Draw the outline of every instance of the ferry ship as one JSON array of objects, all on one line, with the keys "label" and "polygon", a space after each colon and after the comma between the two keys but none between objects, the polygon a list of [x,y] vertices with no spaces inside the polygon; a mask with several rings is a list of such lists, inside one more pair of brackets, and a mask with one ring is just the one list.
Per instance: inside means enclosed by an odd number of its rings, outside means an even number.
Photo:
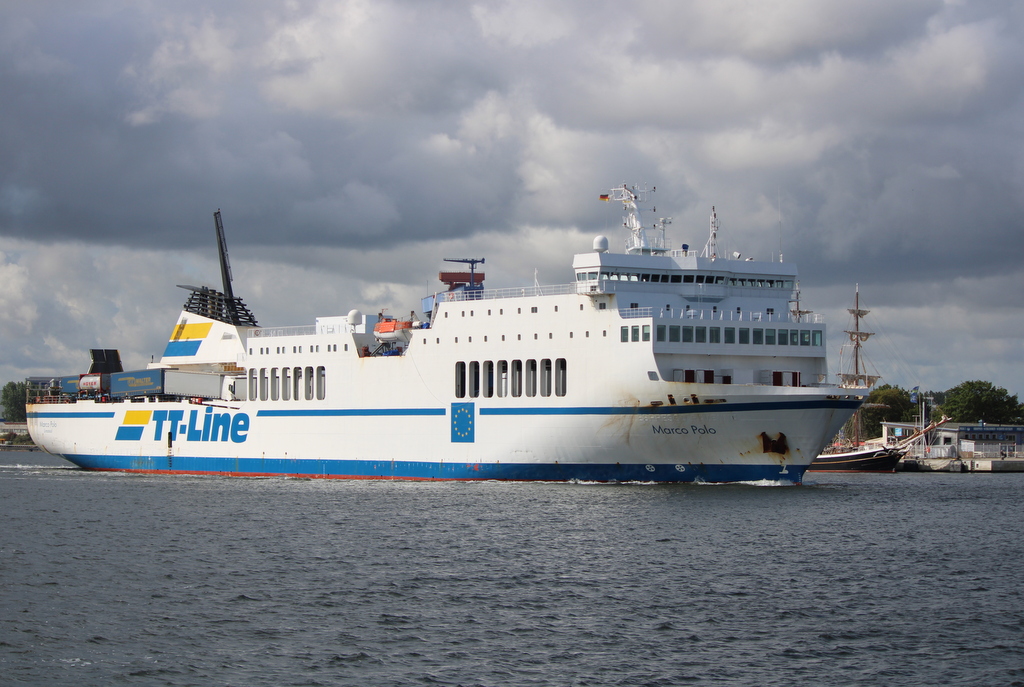
[{"label": "ferry ship", "polygon": [[193,286],[160,360],[141,371],[122,371],[117,350],[95,350],[89,372],[50,380],[32,392],[27,411],[29,429],[38,446],[85,469],[161,473],[365,479],[800,483],[809,464],[863,401],[863,396],[827,382],[824,318],[802,308],[795,265],[718,253],[718,217],[712,208],[709,237],[702,251],[667,246],[668,218],[644,224],[652,189],[622,185],[599,197],[624,207],[624,247],[616,253],[603,235],[573,259],[574,283],[497,289],[484,288],[483,258],[453,259],[469,269],[439,274],[448,288],[429,295],[408,318],[366,315],[356,310],[295,327],[261,327],[242,300],[234,295],[219,210],[215,217],[224,291]]}]

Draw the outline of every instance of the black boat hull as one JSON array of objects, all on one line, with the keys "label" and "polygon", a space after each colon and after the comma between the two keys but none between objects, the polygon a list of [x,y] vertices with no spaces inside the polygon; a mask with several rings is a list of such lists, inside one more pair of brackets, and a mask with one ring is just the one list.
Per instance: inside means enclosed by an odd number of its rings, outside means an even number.
[{"label": "black boat hull", "polygon": [[896,467],[903,454],[897,450],[884,448],[833,454],[823,454],[814,459],[809,467],[807,472],[862,472],[891,473],[896,471]]}]

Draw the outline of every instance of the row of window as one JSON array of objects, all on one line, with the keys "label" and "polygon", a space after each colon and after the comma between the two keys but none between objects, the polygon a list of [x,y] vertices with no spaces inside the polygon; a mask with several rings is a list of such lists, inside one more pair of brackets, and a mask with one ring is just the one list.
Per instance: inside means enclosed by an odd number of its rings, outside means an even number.
[{"label": "row of window", "polygon": [[[288,346],[279,346],[274,348],[274,354],[286,354]],[[258,347],[259,355],[267,355],[271,354],[271,347]],[[308,345],[308,353],[320,353],[320,345]],[[328,344],[325,349],[329,352],[338,352],[338,344]],[[293,346],[291,348],[291,353],[303,353],[303,346]],[[249,347],[249,355],[253,355],[254,348]],[[349,349],[346,343],[343,350],[347,351]]]},{"label": "row of window", "polygon": [[[523,334],[516,334],[516,341],[523,341]],[[473,343],[473,336],[467,336],[466,343]],[[534,332],[533,335],[533,340],[539,340],[539,333]],[[584,334],[586,338],[590,338],[590,330],[585,330]],[[489,342],[489,335],[483,335],[483,342]],[[502,334],[499,341],[506,342],[506,335]],[[453,343],[459,344],[459,337],[453,337]],[[607,337],[607,330],[602,330],[601,337]],[[574,332],[570,331],[568,335],[570,339],[574,339]],[[436,337],[434,342],[441,344],[441,337]],[[549,341],[553,339],[553,332],[548,332]],[[423,344],[427,344],[428,338],[422,338]]]},{"label": "row of window", "polygon": [[577,281],[593,281],[598,279],[616,281],[663,283],[682,283],[715,284],[744,287],[765,288],[794,289],[794,283],[793,279],[781,279],[757,277],[727,277],[723,275],[635,273],[629,272],[577,272]]},{"label": "row of window", "polygon": [[307,400],[324,400],[326,395],[326,372],[324,366],[309,367],[259,368],[250,368],[248,372],[247,397],[248,401]]},{"label": "row of window", "polygon": [[[538,306],[530,306],[530,313],[535,314],[539,312]],[[598,309],[602,310],[606,309],[606,303],[600,303]],[[521,307],[516,308],[516,314],[523,314],[523,308]],[[461,317],[467,317],[467,311],[465,310],[461,310]],[[475,313],[474,309],[468,311],[470,317],[474,317]],[[553,309],[554,313],[559,311],[559,306],[554,304]],[[504,315],[504,308],[500,308],[498,311],[498,315]],[[492,316],[492,309],[487,309],[487,316]],[[444,317],[449,318],[449,311],[444,311]],[[584,310],[584,306],[581,302],[579,305],[579,310]],[[454,310],[450,312],[454,313]]]},{"label": "row of window", "polygon": [[[767,329],[761,328],[676,325],[657,325],[655,331],[657,342],[746,344],[763,345],[823,346],[822,329]],[[651,341],[651,325],[629,325],[620,327],[620,342]]]},{"label": "row of window", "polygon": [[565,396],[567,385],[567,365],[564,357],[555,360],[547,359],[512,360],[459,362],[455,363],[455,397],[460,398],[476,398],[536,396]]},{"label": "row of window", "polygon": [[[713,384],[717,381],[722,384],[732,384],[733,378],[732,370],[723,370],[718,373],[714,370],[686,369],[675,369],[673,373],[673,381],[680,382]],[[797,371],[766,370],[761,372],[761,383],[777,386],[801,386],[801,373]]]}]

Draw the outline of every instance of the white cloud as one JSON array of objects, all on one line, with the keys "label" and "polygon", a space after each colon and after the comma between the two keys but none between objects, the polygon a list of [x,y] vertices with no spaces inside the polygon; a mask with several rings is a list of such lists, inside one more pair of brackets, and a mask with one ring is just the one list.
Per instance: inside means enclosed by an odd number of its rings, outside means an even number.
[{"label": "white cloud", "polygon": [[165,19],[162,23],[163,41],[154,49],[147,62],[126,66],[124,76],[137,82],[144,95],[145,103],[128,113],[125,120],[133,125],[152,124],[168,113],[199,119],[209,119],[219,114],[224,98],[219,87],[237,66],[239,57],[233,47],[235,39],[232,31],[219,25],[214,17],[207,15],[197,22],[190,17]]},{"label": "white cloud", "polygon": [[754,167],[776,168],[811,164],[819,160],[823,152],[843,141],[842,133],[833,127],[811,132],[794,131],[792,127],[780,126],[777,122],[765,121],[756,128],[716,132],[706,137],[701,144],[702,151],[709,164],[724,169],[740,169]]},{"label": "white cloud", "polygon": [[472,6],[472,15],[478,24],[483,37],[496,39],[517,47],[530,48],[567,38],[572,31],[575,23],[572,17],[556,4],[534,0],[518,0],[514,2],[504,0],[499,2],[485,3],[478,3]]}]

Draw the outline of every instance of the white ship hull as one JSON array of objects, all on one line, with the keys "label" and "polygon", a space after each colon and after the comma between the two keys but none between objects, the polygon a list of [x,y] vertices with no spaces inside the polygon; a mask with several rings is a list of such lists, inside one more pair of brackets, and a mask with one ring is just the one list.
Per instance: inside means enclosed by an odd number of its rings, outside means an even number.
[{"label": "white ship hull", "polygon": [[284,404],[236,403],[231,408],[184,402],[103,403],[90,401],[32,407],[31,432],[43,448],[88,469],[215,474],[352,478],[643,481],[742,481],[771,480],[799,482],[819,447],[827,441],[858,401],[804,393],[785,400],[754,393],[738,395],[736,386],[725,402],[707,406],[502,406],[469,402],[400,407],[337,407],[327,404],[298,408]]}]

